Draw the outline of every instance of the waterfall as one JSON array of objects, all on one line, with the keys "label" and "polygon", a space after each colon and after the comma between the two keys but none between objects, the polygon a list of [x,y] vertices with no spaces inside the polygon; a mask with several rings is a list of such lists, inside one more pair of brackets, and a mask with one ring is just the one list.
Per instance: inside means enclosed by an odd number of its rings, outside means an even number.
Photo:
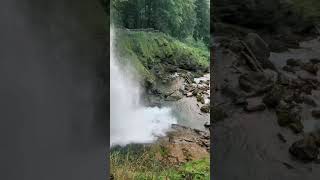
[{"label": "waterfall", "polygon": [[116,145],[126,145],[130,143],[149,143],[155,140],[160,136],[164,136],[166,132],[170,129],[171,124],[176,123],[176,119],[171,114],[171,108],[146,107],[139,101],[141,97],[141,92],[139,87],[139,83],[135,80],[133,71],[129,71],[131,67],[120,64],[116,55],[114,45],[114,32],[111,28],[110,38],[111,42],[110,57],[110,119],[110,142],[111,146]]}]

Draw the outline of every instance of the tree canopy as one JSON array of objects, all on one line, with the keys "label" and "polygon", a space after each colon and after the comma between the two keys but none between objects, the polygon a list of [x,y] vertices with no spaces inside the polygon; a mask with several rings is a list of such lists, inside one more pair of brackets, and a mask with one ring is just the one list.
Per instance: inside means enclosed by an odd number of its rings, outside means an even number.
[{"label": "tree canopy", "polygon": [[210,23],[209,14],[209,0],[113,0],[111,9],[112,19],[114,25],[130,29],[153,28],[177,38],[182,39],[192,36],[197,40],[202,40],[208,43],[209,39],[209,21]]}]

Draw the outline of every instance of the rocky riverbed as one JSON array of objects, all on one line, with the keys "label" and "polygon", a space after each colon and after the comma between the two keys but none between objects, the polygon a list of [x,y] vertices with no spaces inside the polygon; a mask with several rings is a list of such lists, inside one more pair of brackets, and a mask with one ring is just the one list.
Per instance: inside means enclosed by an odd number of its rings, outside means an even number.
[{"label": "rocky riverbed", "polygon": [[170,107],[178,121],[178,124],[172,125],[172,129],[166,137],[161,137],[155,144],[163,146],[167,149],[167,153],[165,157],[160,157],[160,159],[166,161],[166,163],[170,163],[177,164],[187,162],[187,161],[200,159],[204,157],[209,157],[210,143],[210,133],[209,129],[210,123],[210,73],[194,76],[191,72],[183,71],[181,72],[177,72],[168,76],[165,82],[163,81],[159,81],[150,89],[146,92],[145,99],[146,105],[153,106],[164,107],[162,106]]},{"label": "rocky riverbed", "polygon": [[214,122],[212,129],[214,135],[213,164],[216,179],[304,179],[314,179],[319,176],[320,171],[319,158],[319,135],[317,123],[318,116],[319,94],[320,84],[318,72],[320,63],[320,43],[318,39],[301,43],[299,48],[277,53],[270,52],[268,44],[257,34],[250,33],[244,38],[216,38],[215,47],[215,75],[216,91],[213,100],[215,105],[211,109]]}]

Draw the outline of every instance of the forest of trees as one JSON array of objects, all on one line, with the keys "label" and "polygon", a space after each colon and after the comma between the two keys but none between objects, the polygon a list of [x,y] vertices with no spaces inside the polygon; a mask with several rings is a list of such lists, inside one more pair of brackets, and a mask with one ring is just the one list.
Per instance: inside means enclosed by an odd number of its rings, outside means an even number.
[{"label": "forest of trees", "polygon": [[113,25],[130,29],[152,28],[170,35],[181,40],[192,36],[196,41],[201,40],[208,45],[210,37],[210,29],[209,20],[210,13],[209,4],[209,0],[112,0],[112,5],[111,10]]}]

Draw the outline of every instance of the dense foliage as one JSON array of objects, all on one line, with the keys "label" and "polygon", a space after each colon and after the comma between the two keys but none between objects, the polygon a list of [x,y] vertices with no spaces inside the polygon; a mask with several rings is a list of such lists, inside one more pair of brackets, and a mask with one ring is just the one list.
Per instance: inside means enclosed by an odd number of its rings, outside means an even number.
[{"label": "dense foliage", "polygon": [[177,38],[182,39],[192,36],[197,40],[204,40],[207,44],[209,40],[209,0],[113,0],[111,10],[112,18],[115,25],[131,29],[140,29],[153,28]]},{"label": "dense foliage", "polygon": [[[138,74],[142,76],[142,79],[152,82],[155,78],[155,76],[162,76],[158,73],[165,73],[164,70],[168,70],[170,65],[171,68],[189,70],[194,72],[199,71],[205,71],[209,66],[209,53],[205,47],[198,47],[194,44],[183,43],[170,36],[160,32],[148,32],[138,31],[122,30],[118,29],[115,41],[115,45],[118,50],[118,55],[123,64],[131,63],[129,64],[134,67]],[[130,61],[127,61],[129,57]]]}]

